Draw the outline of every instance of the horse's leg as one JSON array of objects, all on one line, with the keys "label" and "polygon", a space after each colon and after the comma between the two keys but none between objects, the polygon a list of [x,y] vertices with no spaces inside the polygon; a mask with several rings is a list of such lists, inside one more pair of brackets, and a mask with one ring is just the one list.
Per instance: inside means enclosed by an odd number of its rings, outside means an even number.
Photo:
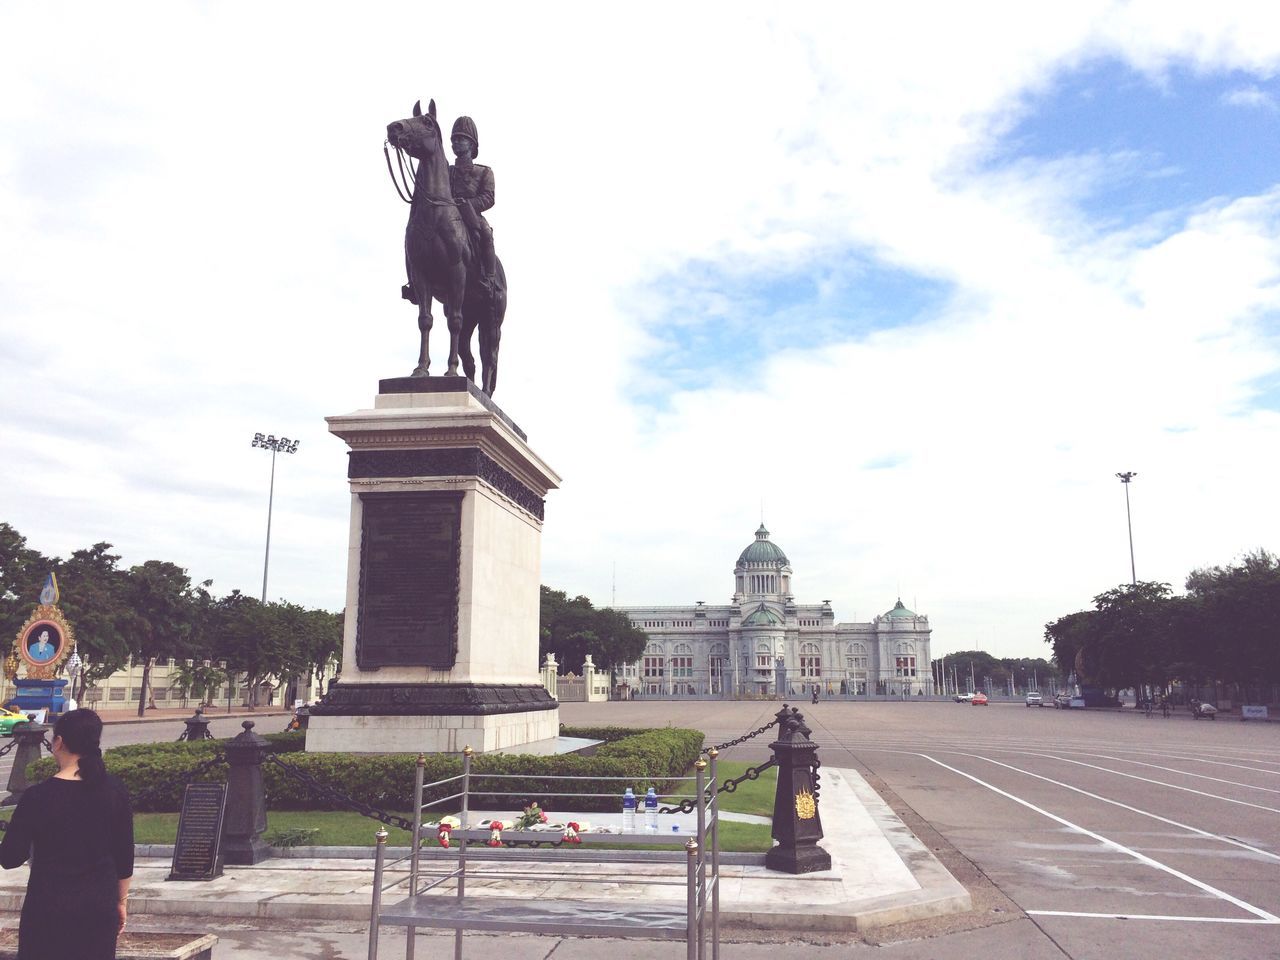
[{"label": "horse's leg", "polygon": [[459,364],[459,343],[463,322],[463,302],[465,295],[465,270],[460,269],[450,286],[450,290],[443,307],[450,335],[450,343],[448,368],[445,375],[457,377]]},{"label": "horse's leg", "polygon": [[492,398],[496,389],[496,385],[498,370],[498,361],[501,333],[501,322],[499,318],[493,318],[488,325],[489,329],[486,337],[482,332],[482,342],[486,343],[486,348],[482,350],[483,367],[484,391]]},{"label": "horse's leg", "polygon": [[430,363],[429,348],[429,337],[433,322],[431,311],[431,292],[424,286],[415,288],[415,293],[419,299],[419,308],[418,325],[420,332],[420,352],[419,361],[411,376],[418,377],[427,377]]},{"label": "horse's leg", "polygon": [[[464,304],[464,310],[462,322],[462,329],[459,342],[459,350],[463,371],[468,379],[475,383],[476,364],[471,345],[474,332],[477,325],[474,319],[476,315],[476,307],[474,301],[469,304]],[[482,334],[480,348],[481,357],[484,357],[484,343]]]}]

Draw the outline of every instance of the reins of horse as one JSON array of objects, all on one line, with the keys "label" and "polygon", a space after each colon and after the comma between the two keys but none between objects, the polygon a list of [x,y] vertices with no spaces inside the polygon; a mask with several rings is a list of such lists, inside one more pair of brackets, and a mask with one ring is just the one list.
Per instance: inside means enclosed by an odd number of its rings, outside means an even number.
[{"label": "reins of horse", "polygon": [[389,142],[384,140],[383,150],[389,174],[400,198],[406,203],[412,203],[416,178],[412,171],[412,164],[409,165],[409,176],[406,176],[405,165],[403,157],[403,151],[397,146],[397,158],[400,169],[400,179],[398,180],[391,162],[388,148]]},{"label": "reins of horse", "polygon": [[[389,141],[384,140],[383,150],[389,174],[400,198],[407,203],[412,203],[416,195],[416,172],[413,168],[411,159],[407,164],[404,158],[404,151],[397,146],[397,161],[400,171],[400,176],[398,180],[390,159],[388,147]],[[456,204],[453,198],[440,198],[425,196],[424,201],[434,206],[454,207]]]}]

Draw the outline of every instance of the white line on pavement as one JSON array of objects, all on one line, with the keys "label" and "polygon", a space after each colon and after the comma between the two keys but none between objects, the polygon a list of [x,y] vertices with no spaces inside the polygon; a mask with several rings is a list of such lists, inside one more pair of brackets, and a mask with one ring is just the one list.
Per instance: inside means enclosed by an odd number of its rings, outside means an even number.
[{"label": "white line on pavement", "polygon": [[961,754],[997,765],[1072,791],[1088,797],[1188,831],[1206,838],[1220,841],[1247,850],[1260,856],[1280,861],[1280,855],[1267,850],[1255,847],[1233,838],[1200,829],[1085,790],[1081,788],[986,757],[982,757],[974,754]]},{"label": "white line on pavement", "polygon": [[1231,903],[1261,919],[1280,923],[1280,918],[1264,910],[1139,852],[1052,813],[968,773],[951,766],[926,754],[917,755],[980,785],[1070,829],[1094,839],[1103,845],[1122,853],[1158,870],[1165,872],[1219,898]]},{"label": "white line on pavement", "polygon": [[1211,776],[1191,773],[1186,771],[1122,757],[1118,757],[1081,751],[1085,755],[1092,756],[1098,759],[1110,759],[1117,762],[1123,762],[1175,773],[1180,775],[1204,779],[1224,784],[1242,787],[1276,794],[1280,794],[1280,789],[1267,788],[1246,783],[1228,780]]},{"label": "white line on pavement", "polygon": [[1133,920],[1180,921],[1191,922],[1220,923],[1255,925],[1273,925],[1280,922],[1280,920],[1271,920],[1248,918],[1225,918],[1190,916],[1155,915],[1116,913],[1099,913],[1039,910],[1024,910],[1028,915],[1039,916]]},{"label": "white line on pavement", "polygon": [[1027,751],[1028,755],[1041,757],[1082,766],[1119,776],[1169,788],[1192,793],[1205,797],[1245,806],[1269,812],[1280,813],[1280,809],[1274,808],[1237,799],[1214,794],[1184,786],[1156,780],[1099,766],[1068,758],[1049,754],[1043,754]]},{"label": "white line on pavement", "polygon": [[1188,759],[1196,762],[1220,765],[1249,770],[1253,772],[1280,776],[1280,771],[1260,769],[1242,764],[1229,763],[1224,761],[1201,758],[1176,758],[1179,759]]}]

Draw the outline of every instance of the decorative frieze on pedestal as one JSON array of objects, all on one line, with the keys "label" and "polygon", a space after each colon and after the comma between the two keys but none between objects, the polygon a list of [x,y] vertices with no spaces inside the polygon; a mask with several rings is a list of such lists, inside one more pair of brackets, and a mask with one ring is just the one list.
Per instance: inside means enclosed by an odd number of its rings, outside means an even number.
[{"label": "decorative frieze on pedestal", "polygon": [[383,382],[373,409],[327,418],[331,431],[351,447],[348,475],[352,496],[343,668],[324,700],[310,711],[308,751],[439,751],[503,749],[558,736],[558,705],[541,683],[538,667],[540,540],[545,493],[557,487],[560,479],[527,445],[525,435],[489,398],[463,378],[407,378]]}]

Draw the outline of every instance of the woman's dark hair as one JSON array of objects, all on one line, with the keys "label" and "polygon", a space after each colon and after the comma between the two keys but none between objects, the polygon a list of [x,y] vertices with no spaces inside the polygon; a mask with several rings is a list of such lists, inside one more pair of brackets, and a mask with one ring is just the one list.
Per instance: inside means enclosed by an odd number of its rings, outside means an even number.
[{"label": "woman's dark hair", "polygon": [[106,771],[100,744],[103,724],[98,714],[91,709],[75,709],[64,714],[55,722],[53,733],[55,737],[61,737],[67,750],[79,758],[78,770],[80,779],[88,783],[100,783],[105,779]]}]

